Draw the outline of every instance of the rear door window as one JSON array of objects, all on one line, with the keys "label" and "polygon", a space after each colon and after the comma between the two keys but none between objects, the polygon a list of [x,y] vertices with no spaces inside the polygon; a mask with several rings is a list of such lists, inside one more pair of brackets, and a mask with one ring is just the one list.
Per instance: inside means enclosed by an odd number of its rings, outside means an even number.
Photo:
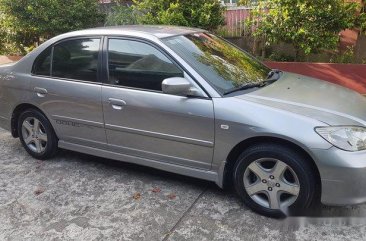
[{"label": "rear door window", "polygon": [[52,76],[61,78],[78,80],[94,82],[98,82],[98,63],[100,43],[100,38],[85,38],[83,39],[76,39],[64,41],[60,43],[55,45],[53,50],[52,69]]}]

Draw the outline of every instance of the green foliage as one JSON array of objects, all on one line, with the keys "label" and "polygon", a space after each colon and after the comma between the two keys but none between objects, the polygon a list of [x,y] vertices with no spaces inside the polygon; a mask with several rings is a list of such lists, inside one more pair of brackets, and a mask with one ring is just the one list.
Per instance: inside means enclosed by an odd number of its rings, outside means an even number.
[{"label": "green foliage", "polygon": [[362,2],[360,8],[360,13],[356,21],[356,25],[360,30],[361,33],[366,34],[366,0],[362,0]]},{"label": "green foliage", "polygon": [[224,9],[221,5],[219,1],[215,0],[134,0],[134,8],[137,12],[137,19],[140,24],[154,24],[175,25],[195,27],[204,28],[204,29],[213,30],[224,23],[224,17],[223,13]]},{"label": "green foliage", "polygon": [[293,44],[296,50],[296,58],[301,53],[307,55],[311,53],[316,53],[323,49],[336,49],[339,39],[338,35],[341,30],[354,27],[357,19],[357,3],[349,3],[342,0],[259,0],[257,5],[253,11],[252,18],[247,22],[253,29],[253,34],[263,40],[267,46],[280,41]]},{"label": "green foliage", "polygon": [[111,12],[107,15],[105,25],[108,26],[124,25],[128,25],[137,24],[137,20],[134,11],[130,6],[123,5],[117,4],[119,5],[112,7]]},{"label": "green foliage", "polygon": [[348,46],[346,50],[342,53],[338,53],[331,57],[330,62],[333,63],[339,63],[346,64],[353,63],[355,62],[355,58],[354,47],[352,47]]},{"label": "green foliage", "polygon": [[11,45],[21,53],[24,53],[28,49],[44,40],[59,34],[70,31],[94,26],[103,20],[103,16],[98,9],[98,0],[0,0],[0,13],[2,17],[0,19],[0,31],[5,31],[6,37],[2,36],[7,45]]},{"label": "green foliage", "polygon": [[227,38],[232,36],[232,34],[228,27],[226,26],[220,26],[213,32],[217,35],[224,38]]},{"label": "green foliage", "polygon": [[271,53],[268,58],[269,59],[272,61],[283,62],[291,62],[295,61],[294,57],[290,55],[283,53],[275,51]]},{"label": "green foliage", "polygon": [[253,1],[254,0],[239,0],[237,3],[237,5],[242,6],[251,6]]}]

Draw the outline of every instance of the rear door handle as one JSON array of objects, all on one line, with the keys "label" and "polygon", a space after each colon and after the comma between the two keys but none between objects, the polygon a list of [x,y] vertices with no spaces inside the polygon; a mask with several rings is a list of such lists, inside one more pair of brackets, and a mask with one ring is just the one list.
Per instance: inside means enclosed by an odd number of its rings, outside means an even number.
[{"label": "rear door handle", "polygon": [[113,109],[120,110],[124,109],[123,108],[123,105],[124,107],[127,103],[124,100],[112,98],[109,98],[108,100],[111,105]]},{"label": "rear door handle", "polygon": [[37,96],[42,98],[46,96],[48,93],[48,91],[44,88],[36,87],[35,86],[34,91],[37,95]]}]

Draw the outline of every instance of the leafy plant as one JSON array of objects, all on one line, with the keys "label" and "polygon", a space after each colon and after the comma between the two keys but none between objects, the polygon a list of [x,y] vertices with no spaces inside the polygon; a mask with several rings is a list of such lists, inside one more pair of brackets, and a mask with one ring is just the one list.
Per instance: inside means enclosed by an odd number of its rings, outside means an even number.
[{"label": "leafy plant", "polygon": [[132,7],[126,5],[118,4],[112,8],[110,13],[107,15],[105,25],[107,26],[126,25],[137,24],[137,20],[136,16]]},{"label": "leafy plant", "polygon": [[[237,36],[235,35],[236,29],[233,30],[233,29],[227,26],[219,26],[215,31],[214,29],[214,33],[221,37],[225,38],[240,37],[241,37],[241,35]],[[241,31],[236,31],[239,32]]]},{"label": "leafy plant", "polygon": [[332,63],[344,63],[342,64],[354,63],[355,59],[354,47],[348,46],[346,50],[342,53],[338,53],[331,58],[330,61]]},{"label": "leafy plant", "polygon": [[338,43],[339,39],[338,33],[342,30],[354,27],[357,20],[357,10],[358,4],[353,2],[346,2],[343,0],[258,0],[258,4],[253,10],[251,19],[247,23],[253,30],[253,34],[262,40],[267,45],[280,42],[290,43],[295,47],[297,60],[301,54],[307,55],[318,52],[322,49],[335,49]]},{"label": "leafy plant", "polygon": [[213,30],[224,23],[224,14],[223,16],[224,7],[216,0],[134,0],[135,5],[133,7],[137,12],[137,21],[142,24],[156,24],[175,25],[195,27],[204,28],[204,29]]},{"label": "leafy plant", "polygon": [[361,35],[362,33],[365,34],[366,34],[366,0],[362,0],[361,2],[360,9],[360,13],[358,17],[356,22],[356,26],[359,27]]},{"label": "leafy plant", "polygon": [[295,61],[294,57],[290,55],[283,53],[275,51],[271,53],[268,58],[269,60],[281,62],[291,62]]},{"label": "leafy plant", "polygon": [[6,37],[2,36],[5,40],[6,44],[14,45],[18,52],[25,53],[27,48],[37,45],[46,39],[65,32],[94,26],[103,21],[104,15],[100,13],[98,8],[99,0],[0,0],[0,13],[2,17],[0,19],[0,31],[5,31]]},{"label": "leafy plant", "polygon": [[240,0],[236,3],[239,5],[246,6],[250,6],[256,1],[251,0]]}]

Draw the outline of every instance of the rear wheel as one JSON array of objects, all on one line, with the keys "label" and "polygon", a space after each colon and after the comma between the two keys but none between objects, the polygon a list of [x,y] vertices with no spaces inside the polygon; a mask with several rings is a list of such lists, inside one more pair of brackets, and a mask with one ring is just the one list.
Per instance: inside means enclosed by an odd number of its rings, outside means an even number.
[{"label": "rear wheel", "polygon": [[234,177],[235,189],[246,205],[253,210],[263,215],[274,217],[282,217],[289,212],[298,210],[302,210],[310,206],[314,199],[316,191],[316,176],[308,162],[303,156],[288,148],[280,145],[272,144],[260,144],[249,148],[241,154],[236,163],[234,170]]},{"label": "rear wheel", "polygon": [[57,138],[51,125],[47,118],[43,114],[37,110],[33,109],[29,109],[22,113],[19,118],[18,125],[18,133],[22,144],[25,149],[29,154],[35,158],[40,159],[47,159],[52,157],[56,154],[57,150]]}]

